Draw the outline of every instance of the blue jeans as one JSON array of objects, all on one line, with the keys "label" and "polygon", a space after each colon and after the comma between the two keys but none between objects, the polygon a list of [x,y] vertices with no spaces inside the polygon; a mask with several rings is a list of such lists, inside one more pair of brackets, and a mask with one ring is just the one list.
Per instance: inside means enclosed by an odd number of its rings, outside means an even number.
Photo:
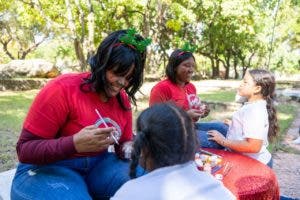
[{"label": "blue jeans", "polygon": [[[130,179],[129,174],[129,162],[118,159],[116,155],[112,153],[105,153],[98,156],[77,158],[60,161],[52,164],[44,165],[19,164],[12,184],[11,193],[11,200],[28,199],[32,200],[53,199],[83,200],[96,199],[107,199],[115,194],[116,191],[126,182]],[[137,170],[137,176],[143,175],[144,171],[140,166]]]},{"label": "blue jeans", "polygon": [[271,158],[270,160],[266,165],[270,167],[272,170],[273,164],[273,159]]},{"label": "blue jeans", "polygon": [[299,198],[295,198],[286,196],[280,196],[280,200],[300,200]]},{"label": "blue jeans", "polygon": [[200,143],[200,147],[208,148],[223,149],[225,148],[212,140],[208,140],[209,136],[207,133],[210,130],[216,130],[226,137],[228,129],[228,125],[227,125],[222,122],[201,122],[199,123],[195,123],[195,127]]}]

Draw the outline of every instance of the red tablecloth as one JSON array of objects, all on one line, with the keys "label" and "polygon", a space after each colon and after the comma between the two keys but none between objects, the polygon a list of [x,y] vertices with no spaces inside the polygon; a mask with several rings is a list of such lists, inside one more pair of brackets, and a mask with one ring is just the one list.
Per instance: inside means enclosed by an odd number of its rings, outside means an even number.
[{"label": "red tablecloth", "polygon": [[279,200],[279,187],[276,176],[272,170],[272,169],[258,161],[247,156],[242,155],[238,153],[231,152],[222,150],[210,149],[204,149],[208,151],[222,156],[222,160],[223,166],[220,170],[216,172],[222,174],[224,170],[224,166],[228,161],[228,166],[232,166],[228,173],[223,178],[223,182],[224,186],[228,188],[239,200]]}]

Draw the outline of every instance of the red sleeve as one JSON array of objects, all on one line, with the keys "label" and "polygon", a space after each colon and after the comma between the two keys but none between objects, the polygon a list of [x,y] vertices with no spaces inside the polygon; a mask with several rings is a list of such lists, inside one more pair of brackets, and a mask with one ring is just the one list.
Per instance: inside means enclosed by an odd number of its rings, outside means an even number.
[{"label": "red sleeve", "polygon": [[73,141],[73,136],[61,137],[57,139],[45,139],[35,135],[25,129],[22,130],[22,131],[16,147],[19,161],[23,163],[37,164],[41,165],[42,164],[54,163],[53,162],[68,158],[76,152]]},{"label": "red sleeve", "polygon": [[68,101],[65,94],[67,91],[56,81],[52,81],[43,88],[36,97],[33,102],[28,113],[23,125],[23,128],[36,135],[43,138],[49,138],[47,139],[55,138],[58,133],[60,128],[62,127],[66,120],[69,114]]},{"label": "red sleeve", "polygon": [[170,93],[170,89],[167,87],[161,84],[158,84],[152,88],[150,95],[149,102],[149,106],[151,106],[158,103],[161,103],[169,101],[171,98]]}]

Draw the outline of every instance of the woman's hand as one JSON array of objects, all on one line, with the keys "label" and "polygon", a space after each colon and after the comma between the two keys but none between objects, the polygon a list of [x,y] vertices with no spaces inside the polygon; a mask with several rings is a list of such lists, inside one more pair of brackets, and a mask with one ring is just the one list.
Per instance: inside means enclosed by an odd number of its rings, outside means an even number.
[{"label": "woman's hand", "polygon": [[212,130],[208,131],[208,135],[211,137],[208,137],[208,140],[212,140],[223,146],[224,146],[226,139],[221,133],[216,130]]},{"label": "woman's hand", "polygon": [[105,128],[99,128],[94,125],[89,126],[85,127],[73,136],[73,140],[75,148],[76,149],[78,153],[89,152],[99,152],[99,151],[107,149],[109,145],[113,144],[114,142],[113,138],[109,137],[112,131],[113,133],[114,129],[113,127]]},{"label": "woman's hand", "polygon": [[210,108],[209,108],[208,104],[202,103],[200,106],[200,110],[202,114],[201,113],[201,118],[203,118],[207,117],[210,112]]},{"label": "woman's hand", "polygon": [[202,114],[200,110],[195,109],[191,109],[187,111],[187,113],[194,122],[198,121]]}]

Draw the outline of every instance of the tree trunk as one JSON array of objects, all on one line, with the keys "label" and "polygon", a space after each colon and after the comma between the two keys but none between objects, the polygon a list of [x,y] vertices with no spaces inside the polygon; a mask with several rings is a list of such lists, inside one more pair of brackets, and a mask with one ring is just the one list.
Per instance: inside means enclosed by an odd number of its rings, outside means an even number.
[{"label": "tree trunk", "polygon": [[234,56],[234,64],[233,62],[234,70],[234,79],[238,79],[239,78],[239,74],[237,70],[238,60],[237,56]]},{"label": "tree trunk", "polygon": [[227,51],[227,53],[225,57],[225,63],[227,64],[224,65],[225,69],[225,74],[224,78],[226,79],[230,79],[229,78],[230,65],[231,53],[230,51]]},{"label": "tree trunk", "polygon": [[88,0],[88,4],[89,12],[87,19],[88,17],[88,34],[87,51],[88,49],[87,56],[87,60],[92,56],[94,55],[95,51],[94,43],[95,27],[95,17],[93,8],[91,0]]},{"label": "tree trunk", "polygon": [[16,58],[11,54],[13,53],[10,53],[8,49],[8,45],[12,39],[12,38],[7,39],[9,40],[3,41],[5,40],[0,40],[1,44],[3,45],[3,49],[6,54],[7,55],[8,55],[10,59],[14,60]]},{"label": "tree trunk", "polygon": [[71,32],[73,36],[74,48],[75,48],[76,56],[80,66],[81,71],[85,71],[86,69],[86,61],[84,55],[82,46],[81,42],[76,33],[76,30],[74,18],[73,18],[71,6],[69,0],[65,0],[66,7],[67,9],[68,25]]},{"label": "tree trunk", "polygon": [[211,57],[210,58],[212,70],[212,76],[210,77],[214,78],[218,78],[219,76],[219,71],[218,66],[215,65],[215,59]]},{"label": "tree trunk", "polygon": [[[155,25],[153,26],[149,26],[149,33],[151,29],[152,35],[151,37],[153,46],[157,46],[161,47],[159,52],[158,49],[150,49],[150,51],[147,58],[148,62],[147,66],[146,67],[146,71],[149,75],[150,74],[160,75],[160,67],[163,61],[165,65],[165,62],[167,57],[165,51],[163,42],[164,40],[164,31],[166,19],[164,17],[167,7],[167,5],[162,2],[159,1],[156,5],[156,10],[157,14],[155,15],[151,15],[151,10],[150,10],[149,21],[155,21]],[[149,0],[147,6],[150,6],[150,0]]]},{"label": "tree trunk", "polygon": [[83,55],[83,50],[80,42],[77,38],[74,40],[74,44],[76,56],[78,60],[80,67],[81,71],[86,71],[86,66],[87,66],[84,54]]}]

